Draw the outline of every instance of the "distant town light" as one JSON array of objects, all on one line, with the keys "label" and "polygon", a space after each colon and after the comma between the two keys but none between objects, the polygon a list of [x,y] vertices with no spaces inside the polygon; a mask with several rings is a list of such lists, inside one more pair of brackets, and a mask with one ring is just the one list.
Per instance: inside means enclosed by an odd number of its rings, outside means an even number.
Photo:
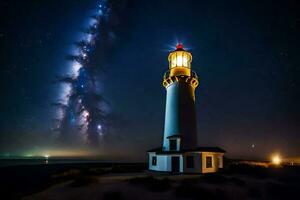
[{"label": "distant town light", "polygon": [[280,165],[282,161],[279,155],[274,155],[272,158],[272,163],[275,165]]}]

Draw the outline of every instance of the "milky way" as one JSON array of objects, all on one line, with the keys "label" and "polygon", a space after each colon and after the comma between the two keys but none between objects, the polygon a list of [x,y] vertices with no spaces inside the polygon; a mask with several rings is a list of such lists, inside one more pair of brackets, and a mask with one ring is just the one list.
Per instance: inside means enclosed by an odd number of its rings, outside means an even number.
[{"label": "milky way", "polygon": [[95,46],[99,39],[99,35],[101,34],[101,24],[108,20],[110,10],[105,0],[98,2],[96,11],[89,21],[88,26],[83,32],[81,40],[74,43],[75,47],[76,47],[72,54],[66,56],[66,59],[70,61],[71,65],[67,66],[69,72],[58,77],[58,81],[61,85],[60,97],[58,102],[52,104],[57,107],[57,114],[55,127],[53,130],[57,132],[58,138],[64,143],[69,141],[73,141],[76,137],[79,142],[90,145],[98,145],[100,139],[105,133],[105,127],[106,105],[98,86],[98,79],[99,79],[96,67],[90,64],[90,59],[94,52]]}]

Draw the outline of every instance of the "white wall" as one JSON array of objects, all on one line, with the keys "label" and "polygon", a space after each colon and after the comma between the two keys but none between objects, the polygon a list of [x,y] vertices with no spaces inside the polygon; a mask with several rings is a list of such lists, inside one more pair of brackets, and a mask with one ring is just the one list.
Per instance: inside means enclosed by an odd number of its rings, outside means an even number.
[{"label": "white wall", "polygon": [[[180,157],[179,171],[182,173],[210,173],[217,172],[219,168],[223,168],[223,153],[209,152],[188,152],[183,154],[163,155],[158,155],[157,156],[155,152],[150,152],[148,153],[149,157],[148,160],[149,170],[157,171],[170,172],[172,171],[172,156],[176,156]],[[192,155],[190,156],[194,156],[194,167],[192,168],[187,168],[186,165],[186,157]],[[206,168],[206,156],[211,156],[212,158],[212,167],[210,168]],[[152,164],[152,156],[156,156],[157,160],[156,164],[154,167]]]},{"label": "white wall", "polygon": [[180,155],[180,166],[179,170],[182,174],[184,171],[184,159],[183,155]]},{"label": "white wall", "polygon": [[[148,162],[149,164],[149,168],[150,170],[159,171],[169,171],[168,166],[168,161],[167,156],[163,155],[157,155],[154,153],[149,153],[148,156],[149,154],[149,158]],[[157,157],[157,161],[155,166],[153,165],[152,164],[152,157],[155,156]]]},{"label": "white wall", "polygon": [[[148,161],[149,170],[160,171],[171,172],[172,170],[172,156],[176,156],[180,157],[179,160],[179,171],[182,172],[183,172],[183,159],[182,155],[179,154],[175,155],[156,155],[156,153],[152,152],[148,153],[149,156]],[[155,166],[152,165],[152,157],[155,156],[156,156],[157,160],[157,162]]]}]

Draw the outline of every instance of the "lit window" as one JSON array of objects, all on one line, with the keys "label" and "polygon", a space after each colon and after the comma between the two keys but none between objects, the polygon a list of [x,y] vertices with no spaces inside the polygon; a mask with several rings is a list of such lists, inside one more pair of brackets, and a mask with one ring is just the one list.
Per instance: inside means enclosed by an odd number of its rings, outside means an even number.
[{"label": "lit window", "polygon": [[212,164],[212,156],[207,156],[206,159],[206,168],[212,168],[213,167]]},{"label": "lit window", "polygon": [[188,67],[188,63],[187,54],[184,54],[183,57],[183,65],[184,67]]},{"label": "lit window", "polygon": [[182,66],[183,61],[182,54],[183,53],[177,53],[177,66]]},{"label": "lit window", "polygon": [[171,65],[172,69],[174,67],[176,67],[176,54],[173,54],[171,57]]}]

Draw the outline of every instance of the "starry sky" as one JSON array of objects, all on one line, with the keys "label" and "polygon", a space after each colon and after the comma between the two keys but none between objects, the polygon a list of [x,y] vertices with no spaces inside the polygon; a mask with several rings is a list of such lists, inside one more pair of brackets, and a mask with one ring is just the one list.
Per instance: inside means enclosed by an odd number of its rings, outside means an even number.
[{"label": "starry sky", "polygon": [[[111,124],[111,135],[97,151],[101,151],[101,155],[114,156],[121,156],[126,159],[138,160],[146,158],[146,150],[161,145],[164,122],[165,90],[162,85],[163,74],[168,68],[167,56],[179,40],[193,55],[192,69],[200,76],[200,83],[196,93],[196,98],[198,133],[198,143],[202,146],[219,146],[225,149],[229,157],[266,159],[272,152],[279,152],[286,156],[300,156],[299,124],[300,112],[299,74],[300,18],[296,1],[275,2],[270,0],[252,1],[178,1],[155,1],[119,0],[109,4],[112,10],[110,18],[112,36],[108,44],[99,43],[93,63],[101,65],[103,76],[101,80],[101,89],[105,98],[109,105],[109,110],[113,117]],[[58,87],[55,83],[55,77],[66,72],[66,57],[72,50],[73,43],[80,39],[80,32],[92,14],[91,10],[97,3],[93,0],[14,1],[1,1],[0,24],[0,71],[1,90],[0,117],[0,155],[19,154],[24,152],[57,147],[52,131],[54,110],[51,104],[58,94]]]}]

